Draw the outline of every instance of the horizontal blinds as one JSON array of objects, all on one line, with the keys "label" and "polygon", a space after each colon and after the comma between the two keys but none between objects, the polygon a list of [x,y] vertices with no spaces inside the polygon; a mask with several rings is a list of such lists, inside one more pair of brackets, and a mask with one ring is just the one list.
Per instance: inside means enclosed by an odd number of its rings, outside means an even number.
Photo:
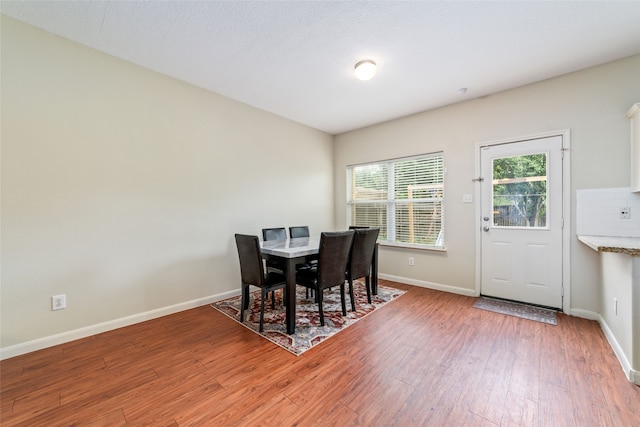
[{"label": "horizontal blinds", "polygon": [[373,227],[380,227],[379,240],[387,240],[387,210],[388,188],[388,164],[381,163],[354,167],[351,170],[351,181],[352,185],[351,190],[350,211],[350,225]]},{"label": "horizontal blinds", "polygon": [[353,167],[352,178],[353,185],[352,190],[352,201],[386,201],[388,197],[388,166],[385,164],[373,164],[363,166]]},{"label": "horizontal blinds", "polygon": [[379,239],[399,243],[442,246],[442,211],[444,192],[444,163],[442,154],[424,156],[377,163],[373,164],[349,167],[348,174],[350,184],[347,203],[349,225],[377,227],[381,229]]},{"label": "horizontal blinds", "polygon": [[394,166],[394,172],[395,200],[427,199],[441,198],[443,187],[443,161],[442,156],[434,156],[418,159],[398,162]]},{"label": "horizontal blinds", "polygon": [[422,158],[396,162],[394,166],[394,184],[396,225],[395,242],[429,245],[435,245],[441,231],[442,217],[443,177],[443,156],[431,156]]}]

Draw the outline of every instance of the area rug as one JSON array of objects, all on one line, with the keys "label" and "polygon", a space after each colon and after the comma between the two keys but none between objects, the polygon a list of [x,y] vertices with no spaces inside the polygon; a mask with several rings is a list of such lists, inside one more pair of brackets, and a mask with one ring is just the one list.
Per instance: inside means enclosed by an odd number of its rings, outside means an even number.
[{"label": "area rug", "polygon": [[[272,342],[294,354],[299,355],[317,345],[398,297],[403,295],[405,291],[386,286],[378,285],[378,295],[372,295],[372,303],[368,304],[365,285],[359,281],[354,281],[354,290],[356,311],[352,313],[350,297],[348,293],[348,285],[345,284],[347,311],[347,316],[342,316],[339,287],[324,291],[323,307],[325,320],[325,326],[320,326],[318,307],[313,298],[306,299],[306,288],[297,286],[296,325],[295,335],[286,334],[285,317],[285,311],[282,300],[282,290],[275,291],[275,297],[276,301],[275,310],[272,310],[270,295],[265,304],[264,331],[259,334],[260,305],[261,297],[259,289],[251,293],[250,308],[245,313],[246,320],[241,324]],[[210,304],[212,307],[239,323],[239,319],[242,297],[238,296]]]},{"label": "area rug", "polygon": [[556,311],[551,309],[547,309],[535,306],[492,298],[484,297],[479,297],[473,307],[502,314],[509,315],[535,321],[553,325],[557,325]]}]

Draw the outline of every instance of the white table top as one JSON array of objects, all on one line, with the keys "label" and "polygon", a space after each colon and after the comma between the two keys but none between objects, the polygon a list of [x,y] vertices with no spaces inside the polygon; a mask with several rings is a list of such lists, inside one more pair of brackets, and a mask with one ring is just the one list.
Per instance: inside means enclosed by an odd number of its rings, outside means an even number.
[{"label": "white table top", "polygon": [[261,251],[265,254],[287,258],[294,258],[302,256],[318,254],[320,237],[303,237],[284,240],[276,240],[264,241],[260,243]]}]

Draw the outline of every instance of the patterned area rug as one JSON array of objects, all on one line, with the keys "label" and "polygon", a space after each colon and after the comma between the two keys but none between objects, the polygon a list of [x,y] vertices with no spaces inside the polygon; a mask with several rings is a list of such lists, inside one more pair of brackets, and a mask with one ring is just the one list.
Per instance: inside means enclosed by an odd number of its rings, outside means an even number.
[{"label": "patterned area rug", "polygon": [[552,310],[520,303],[485,297],[479,297],[473,307],[502,314],[509,315],[553,325],[557,325],[556,311]]},{"label": "patterned area rug", "polygon": [[[306,288],[297,285],[296,330],[294,335],[287,334],[285,324],[285,311],[282,301],[282,289],[275,292],[276,304],[272,311],[270,296],[265,305],[264,329],[263,333],[259,333],[260,306],[261,295],[259,290],[252,292],[248,312],[244,312],[246,319],[243,325],[262,336],[294,354],[299,355],[317,345],[403,294],[405,291],[381,285],[378,286],[378,295],[372,295],[372,304],[367,303],[366,289],[363,283],[359,281],[354,281],[354,288],[356,311],[352,313],[350,298],[348,294],[348,285],[345,285],[347,316],[342,316],[339,288],[325,290],[323,303],[325,322],[325,327],[320,326],[318,307],[313,299],[306,299]],[[241,296],[231,298],[213,303],[211,306],[239,323],[239,318],[241,303]]]}]

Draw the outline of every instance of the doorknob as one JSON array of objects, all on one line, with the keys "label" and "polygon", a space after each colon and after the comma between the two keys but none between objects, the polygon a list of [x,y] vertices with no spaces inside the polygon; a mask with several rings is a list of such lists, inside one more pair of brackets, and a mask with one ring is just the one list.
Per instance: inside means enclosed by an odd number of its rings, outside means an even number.
[{"label": "doorknob", "polygon": [[491,229],[487,226],[485,226],[484,228],[483,226],[483,231],[487,232]]},{"label": "doorknob", "polygon": [[484,222],[485,221],[489,221],[491,219],[488,217],[483,217]]}]

